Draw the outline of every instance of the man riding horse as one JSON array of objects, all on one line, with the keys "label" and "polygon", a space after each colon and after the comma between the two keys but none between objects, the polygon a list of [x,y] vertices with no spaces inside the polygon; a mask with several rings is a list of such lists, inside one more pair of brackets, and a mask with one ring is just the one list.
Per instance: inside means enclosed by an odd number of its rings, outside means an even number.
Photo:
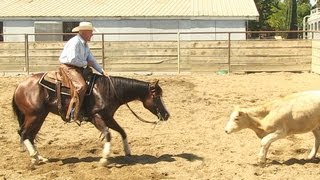
[{"label": "man riding horse", "polygon": [[68,122],[73,118],[73,120],[77,121],[78,117],[87,87],[87,85],[83,76],[83,71],[85,67],[93,67],[97,71],[103,75],[105,74],[104,70],[98,63],[93,55],[90,50],[87,43],[90,41],[93,34],[94,28],[90,22],[80,22],[78,26],[72,29],[72,32],[78,32],[78,34],[72,38],[66,43],[62,52],[59,59],[60,63],[59,70],[63,77],[70,81],[70,85],[73,87],[71,93],[73,97],[70,103],[67,113],[66,118]]}]

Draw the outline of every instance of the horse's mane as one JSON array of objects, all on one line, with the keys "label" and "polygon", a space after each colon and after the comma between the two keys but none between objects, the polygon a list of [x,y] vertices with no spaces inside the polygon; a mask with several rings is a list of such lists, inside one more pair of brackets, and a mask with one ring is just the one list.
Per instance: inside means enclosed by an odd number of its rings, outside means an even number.
[{"label": "horse's mane", "polygon": [[117,76],[109,76],[111,80],[113,85],[111,85],[111,83],[108,77],[102,76],[100,77],[102,78],[98,78],[98,80],[100,84],[104,89],[108,89],[108,92],[114,94],[114,91],[113,86],[115,89],[117,98],[124,101],[125,100],[131,97],[139,97],[143,96],[147,94],[149,89],[149,83],[142,81],[130,78],[121,77]]}]

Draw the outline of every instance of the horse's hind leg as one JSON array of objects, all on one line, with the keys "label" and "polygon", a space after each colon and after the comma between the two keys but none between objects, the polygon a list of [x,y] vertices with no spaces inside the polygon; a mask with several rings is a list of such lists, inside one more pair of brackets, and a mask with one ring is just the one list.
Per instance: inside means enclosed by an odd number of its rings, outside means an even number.
[{"label": "horse's hind leg", "polygon": [[33,164],[38,164],[41,162],[46,162],[49,160],[43,157],[39,154],[37,149],[34,145],[34,139],[35,139],[37,134],[41,127],[44,120],[44,118],[40,118],[35,116],[27,116],[26,114],[25,118],[25,122],[21,128],[20,132],[21,132],[20,136],[23,143],[28,151],[31,158],[32,165]]},{"label": "horse's hind leg", "polygon": [[109,156],[111,147],[111,142],[110,144],[111,139],[111,135],[109,129],[106,125],[105,123],[99,115],[96,115],[96,116],[92,122],[95,126],[104,136],[106,140],[106,141],[103,148],[102,153],[102,159],[101,157],[100,162],[102,166],[106,166],[108,165],[107,160]]}]

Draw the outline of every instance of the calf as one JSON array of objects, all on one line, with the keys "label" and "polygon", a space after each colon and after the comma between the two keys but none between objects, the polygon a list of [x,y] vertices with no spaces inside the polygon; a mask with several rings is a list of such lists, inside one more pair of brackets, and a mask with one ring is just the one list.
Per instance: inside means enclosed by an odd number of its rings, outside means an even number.
[{"label": "calf", "polygon": [[311,131],[315,138],[315,143],[307,159],[311,159],[315,158],[319,147],[320,135],[320,91],[306,91],[304,92],[296,93],[274,101],[269,102],[261,106],[250,108],[237,108],[231,113],[230,118],[225,128],[225,132],[229,134],[235,132],[248,128],[253,130],[260,139],[261,137],[261,147],[258,156],[258,162],[262,164],[266,163],[266,157],[268,149],[272,142],[292,134],[305,133]]}]

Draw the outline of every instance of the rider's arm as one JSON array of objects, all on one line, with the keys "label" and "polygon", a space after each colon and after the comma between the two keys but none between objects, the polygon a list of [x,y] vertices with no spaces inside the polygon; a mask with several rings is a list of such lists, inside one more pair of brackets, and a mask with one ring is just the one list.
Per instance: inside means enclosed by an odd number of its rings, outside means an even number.
[{"label": "rider's arm", "polygon": [[92,53],[90,51],[87,61],[89,66],[93,67],[95,70],[102,74],[106,74],[105,73],[103,69],[100,65],[96,60]]}]

